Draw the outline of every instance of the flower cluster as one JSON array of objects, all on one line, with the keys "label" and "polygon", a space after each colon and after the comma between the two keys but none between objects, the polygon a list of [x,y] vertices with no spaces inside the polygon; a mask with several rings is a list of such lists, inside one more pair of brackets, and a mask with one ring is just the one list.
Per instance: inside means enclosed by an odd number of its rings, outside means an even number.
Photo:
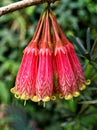
[{"label": "flower cluster", "polygon": [[62,31],[51,9],[49,8],[44,11],[44,12],[40,18],[35,32],[33,37],[31,41],[28,45],[24,50],[24,53],[20,67],[16,78],[15,87],[11,89],[11,92],[15,94],[15,97],[19,98],[23,100],[27,100],[29,99],[35,102],[37,102],[41,101],[46,102],[50,100],[55,100],[57,95],[61,98],[65,98],[67,100],[71,99],[80,95],[79,90],[84,90],[89,83],[90,82],[86,82],[80,63],[76,54],[74,50],[74,48],[72,44],[65,36]]}]

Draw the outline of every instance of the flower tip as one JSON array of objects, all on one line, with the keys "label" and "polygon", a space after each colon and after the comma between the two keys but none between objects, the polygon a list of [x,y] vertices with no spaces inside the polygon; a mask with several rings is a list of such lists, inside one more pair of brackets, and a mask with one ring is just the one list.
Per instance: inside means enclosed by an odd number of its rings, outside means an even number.
[{"label": "flower tip", "polygon": [[47,96],[41,100],[44,102],[46,102],[50,101],[50,97],[48,96]]},{"label": "flower tip", "polygon": [[86,85],[84,83],[83,85],[78,88],[81,90],[81,91],[86,89]]},{"label": "flower tip", "polygon": [[51,100],[55,101],[56,100],[56,96],[52,96],[51,99]]},{"label": "flower tip", "polygon": [[15,87],[14,87],[10,89],[10,92],[16,95],[19,95],[19,93],[20,92],[16,91]]},{"label": "flower tip", "polygon": [[66,96],[65,95],[65,100],[71,100],[73,96],[70,94]]},{"label": "flower tip", "polygon": [[[40,100],[38,97],[39,96],[34,96],[34,97],[30,99],[34,102],[39,102]],[[46,102],[50,101],[50,97],[48,96],[47,96],[41,100],[44,101],[42,102]]]},{"label": "flower tip", "polygon": [[22,100],[27,100],[27,96],[24,94],[22,94],[20,98]]},{"label": "flower tip", "polygon": [[18,99],[20,98],[19,95],[15,94],[14,97]]},{"label": "flower tip", "polygon": [[79,92],[75,92],[74,91],[73,96],[76,97],[80,96],[80,93]]},{"label": "flower tip", "polygon": [[15,88],[11,88],[10,91],[12,93],[16,92],[15,91]]},{"label": "flower tip", "polygon": [[30,99],[34,102],[39,102],[40,101],[38,97],[36,96],[34,96],[34,97]]},{"label": "flower tip", "polygon": [[85,83],[86,85],[90,85],[91,84],[91,80],[89,78]]},{"label": "flower tip", "polygon": [[65,97],[61,94],[59,94],[59,98],[62,99]]}]

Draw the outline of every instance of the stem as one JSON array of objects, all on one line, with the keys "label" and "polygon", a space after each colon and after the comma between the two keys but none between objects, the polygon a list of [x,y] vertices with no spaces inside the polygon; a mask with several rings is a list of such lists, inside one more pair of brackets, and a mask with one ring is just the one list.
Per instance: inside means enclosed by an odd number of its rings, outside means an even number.
[{"label": "stem", "polygon": [[45,12],[45,16],[43,22],[43,26],[41,34],[41,41],[40,39],[41,43],[44,42],[45,37],[44,39],[45,35],[46,30],[45,32],[46,26],[46,13],[48,12]]},{"label": "stem", "polygon": [[[39,26],[41,28],[42,25],[40,24],[43,23],[43,20],[41,16],[40,18],[37,25],[33,36],[32,41],[34,41],[36,37],[38,32],[39,32]],[[36,39],[36,41],[37,41],[37,40]]]},{"label": "stem", "polygon": [[59,35],[58,34],[57,29],[51,16],[50,16],[52,24],[54,34],[55,38],[55,39],[57,42],[60,41]]},{"label": "stem", "polygon": [[45,12],[42,17],[41,15],[41,17],[38,24],[36,28],[36,31],[32,39],[32,41],[37,42],[38,42],[39,38],[42,28],[44,20],[45,14]]},{"label": "stem", "polygon": [[[48,17],[47,25],[48,24],[48,30],[47,31],[48,31],[48,43],[50,43],[51,44],[50,22]],[[49,17],[49,16],[48,16]]]},{"label": "stem", "polygon": [[58,0],[21,0],[23,1],[16,2],[6,6],[2,7],[0,7],[0,16],[1,16],[8,13],[13,12],[17,10],[19,10],[30,6],[35,5],[41,4],[46,2],[53,3]]},{"label": "stem", "polygon": [[60,26],[57,21],[56,18],[53,13],[51,9],[50,11],[51,17],[53,18],[55,23],[56,23],[56,27],[57,26],[61,37],[63,42],[65,43],[69,41],[68,40],[63,33]]}]

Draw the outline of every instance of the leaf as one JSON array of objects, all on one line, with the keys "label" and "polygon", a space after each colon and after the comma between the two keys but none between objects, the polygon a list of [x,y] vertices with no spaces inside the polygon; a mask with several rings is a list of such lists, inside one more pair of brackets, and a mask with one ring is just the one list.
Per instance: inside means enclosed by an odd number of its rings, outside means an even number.
[{"label": "leaf", "polygon": [[92,64],[94,68],[97,69],[97,63],[93,61],[89,62],[91,63],[91,66]]},{"label": "leaf", "polygon": [[0,81],[0,99],[2,102],[3,103],[8,103],[10,96],[9,97],[9,92],[6,85],[3,81]]},{"label": "leaf", "polygon": [[70,36],[71,41],[75,43],[75,44],[79,50],[81,54],[81,56],[85,57],[84,56],[86,52],[86,49],[84,47],[82,43],[78,37],[75,38],[75,37]]},{"label": "leaf", "polygon": [[33,14],[36,8],[36,6],[32,6],[28,8],[25,8],[25,10],[26,14],[31,15]]},{"label": "leaf", "polygon": [[86,53],[86,50],[79,38],[77,36],[76,40],[76,44],[83,55],[84,54]]},{"label": "leaf", "polygon": [[97,104],[97,100],[94,100],[90,101],[83,101],[77,103],[79,104]]},{"label": "leaf", "polygon": [[91,56],[93,52],[97,43],[97,38],[94,42],[90,52]]},{"label": "leaf", "polygon": [[89,53],[91,48],[90,43],[90,28],[87,29],[86,39],[87,49]]}]

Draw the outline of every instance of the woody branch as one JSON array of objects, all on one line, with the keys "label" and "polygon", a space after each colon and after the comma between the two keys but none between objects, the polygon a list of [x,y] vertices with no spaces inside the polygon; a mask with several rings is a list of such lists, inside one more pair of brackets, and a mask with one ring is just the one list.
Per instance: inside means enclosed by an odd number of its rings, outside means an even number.
[{"label": "woody branch", "polygon": [[0,16],[1,16],[8,13],[13,12],[17,10],[19,10],[25,8],[29,6],[40,4],[47,2],[52,3],[53,3],[58,0],[21,0],[23,1],[16,2],[6,6],[2,7],[0,7]]}]

